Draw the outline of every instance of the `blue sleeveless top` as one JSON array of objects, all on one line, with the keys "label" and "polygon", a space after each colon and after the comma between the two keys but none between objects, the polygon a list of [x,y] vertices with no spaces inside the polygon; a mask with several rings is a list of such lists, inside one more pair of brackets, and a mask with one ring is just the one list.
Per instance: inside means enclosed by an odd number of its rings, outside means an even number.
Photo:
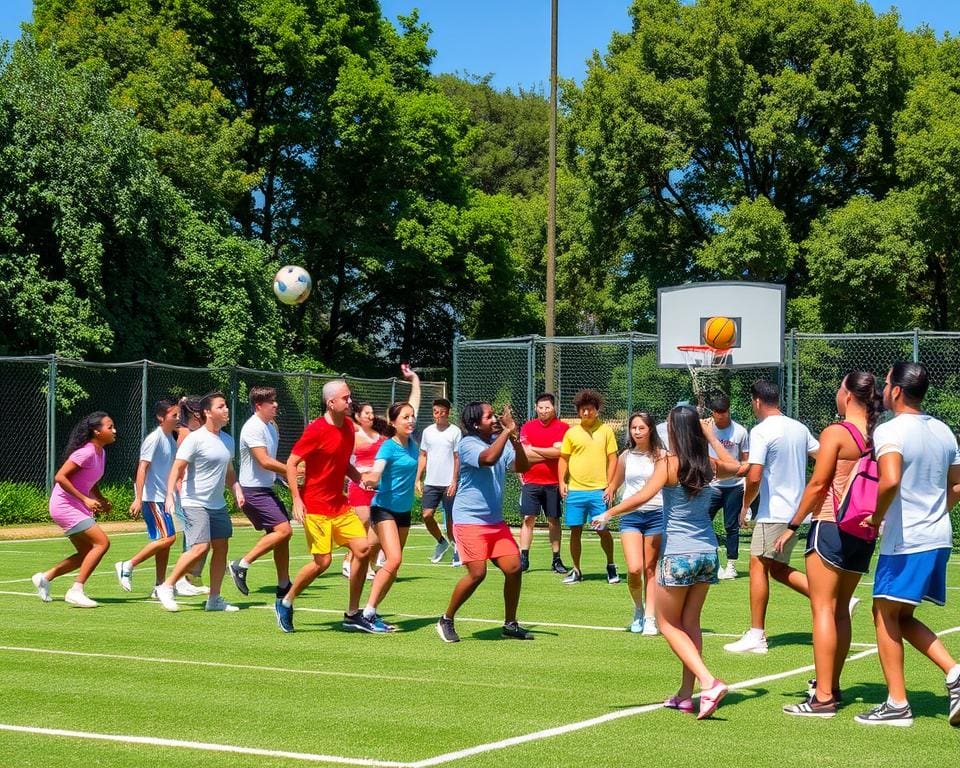
[{"label": "blue sleeveless top", "polygon": [[717,549],[718,543],[708,511],[711,495],[709,487],[705,487],[698,496],[690,496],[681,485],[662,487],[665,526],[661,554],[668,555],[687,553],[713,552]]}]

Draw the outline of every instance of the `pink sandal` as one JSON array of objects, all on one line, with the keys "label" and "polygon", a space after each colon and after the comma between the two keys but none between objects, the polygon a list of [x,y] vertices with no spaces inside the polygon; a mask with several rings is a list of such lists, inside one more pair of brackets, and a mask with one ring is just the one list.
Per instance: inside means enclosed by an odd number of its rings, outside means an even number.
[{"label": "pink sandal", "polygon": [[728,686],[720,679],[716,678],[713,685],[708,689],[701,691],[699,712],[697,716],[698,720],[704,719],[710,716],[717,708],[724,697],[728,692]]},{"label": "pink sandal", "polygon": [[663,705],[666,708],[674,709],[684,713],[691,714],[694,712],[694,706],[692,698],[688,698],[682,699],[675,695],[668,698]]}]

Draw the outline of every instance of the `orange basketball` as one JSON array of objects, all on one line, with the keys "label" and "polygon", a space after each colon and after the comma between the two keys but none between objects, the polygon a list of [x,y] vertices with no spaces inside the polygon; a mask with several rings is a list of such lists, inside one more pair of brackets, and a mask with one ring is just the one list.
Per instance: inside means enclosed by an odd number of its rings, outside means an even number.
[{"label": "orange basketball", "polygon": [[718,316],[709,318],[704,325],[704,343],[716,349],[725,350],[731,348],[736,341],[736,323],[732,319],[722,316]]}]

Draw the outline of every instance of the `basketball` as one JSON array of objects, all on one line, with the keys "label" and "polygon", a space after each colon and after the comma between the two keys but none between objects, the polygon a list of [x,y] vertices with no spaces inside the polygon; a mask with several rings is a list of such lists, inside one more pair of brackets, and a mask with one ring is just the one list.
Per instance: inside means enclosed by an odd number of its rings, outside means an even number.
[{"label": "basketball", "polygon": [[731,348],[734,344],[736,340],[736,323],[732,319],[722,316],[718,316],[709,318],[704,325],[703,338],[704,336],[704,343],[716,349],[725,350]]},{"label": "basketball", "polygon": [[304,302],[310,295],[312,286],[312,280],[308,272],[300,266],[289,265],[281,268],[275,275],[273,286],[274,292],[279,301],[285,304],[292,305]]}]

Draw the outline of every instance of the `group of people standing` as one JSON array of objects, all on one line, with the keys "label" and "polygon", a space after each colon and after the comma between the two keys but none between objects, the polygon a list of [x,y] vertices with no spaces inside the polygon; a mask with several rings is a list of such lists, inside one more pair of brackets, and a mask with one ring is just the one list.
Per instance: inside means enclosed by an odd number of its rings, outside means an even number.
[{"label": "group of people standing", "polygon": [[[179,609],[175,597],[208,589],[206,611],[236,611],[219,593],[226,571],[244,595],[250,563],[272,552],[277,574],[275,613],[281,631],[294,632],[294,600],[331,565],[334,546],[347,548],[348,599],[343,627],[381,635],[397,630],[377,613],[400,572],[416,494],[421,493],[425,524],[437,542],[432,561],[439,562],[453,542],[453,563],[465,568],[435,629],[444,642],[458,642],[455,615],[486,577],[488,560],[504,574],[504,638],[528,640],[535,636],[516,621],[523,573],[529,569],[534,523],[541,512],[547,518],[553,570],[568,584],[581,583],[582,532],[587,525],[598,534],[609,583],[619,583],[608,522],[618,517],[634,613],[630,631],[644,635],[662,634],[682,664],[680,687],[664,706],[692,714],[695,687],[699,686],[698,718],[710,716],[728,691],[703,660],[700,617],[710,584],[737,576],[739,533],[759,495],[750,548],[750,628],[725,650],[735,653],[767,653],[765,626],[771,577],[811,599],[816,678],[805,701],[783,708],[790,715],[831,717],[842,701],[840,675],[850,644],[850,614],[858,581],[870,566],[876,536],[846,532],[837,525],[837,507],[860,457],[872,449],[880,465],[877,510],[862,526],[884,530],[874,585],[874,614],[880,658],[890,694],[887,701],[855,719],[864,724],[909,725],[912,721],[903,676],[904,637],[945,671],[951,725],[960,724],[960,668],[937,637],[912,614],[922,599],[943,604],[952,539],[949,510],[960,497],[960,453],[950,428],[920,410],[929,383],[923,365],[899,362],[890,369],[881,396],[871,373],[851,372],[836,393],[840,422],[827,427],[816,441],[805,426],[780,412],[777,385],[759,379],[751,388],[751,405],[758,422],[749,433],[730,418],[728,397],[715,396],[711,420],[684,404],[672,409],[660,426],[646,411],[629,416],[627,447],[620,452],[612,429],[598,419],[604,400],[593,390],[581,390],[573,400],[580,421],[572,427],[557,418],[555,396],[545,392],[536,399],[536,417],[520,427],[507,406],[498,416],[486,401],[466,404],[459,428],[449,422],[450,402],[438,399],[420,445],[413,440],[421,394],[417,374],[404,365],[403,374],[411,383],[410,400],[392,404],[383,419],[366,402],[354,406],[347,382],[335,379],[323,387],[324,414],[308,425],[283,464],[277,458],[277,392],[266,386],[250,390],[252,413],[240,433],[240,475],[233,476],[234,439],[222,431],[230,416],[222,393],[210,393],[193,406],[162,401],[155,408],[157,427],[142,444],[131,514],[143,514],[151,543],[115,567],[121,587],[131,590],[134,567],[153,556],[157,568],[153,594],[168,611]],[[83,419],[71,435],[50,502],[50,512],[77,552],[32,579],[42,600],[50,601],[50,580],[77,570],[64,600],[80,607],[94,607],[83,586],[110,546],[93,515],[110,506],[97,487],[104,468],[104,448],[117,438],[113,422],[104,412]],[[227,564],[227,546],[232,530],[224,495],[226,487],[262,536],[244,557]],[[280,475],[291,491],[293,519],[302,524],[311,560],[290,580],[289,568],[290,518],[272,486]],[[520,473],[522,523],[519,547],[502,514],[506,471]],[[789,563],[798,527],[812,516],[802,573]],[[210,588],[199,588],[186,578],[210,552]],[[169,551],[176,539],[173,515],[180,517],[185,549],[167,574]],[[727,565],[721,567],[712,518],[723,511]],[[561,514],[570,529],[570,570],[561,561]],[[434,515],[441,506],[445,511],[446,537]],[[365,606],[360,605],[366,579],[373,578]],[[817,460],[809,483],[805,476],[810,456]],[[878,425],[883,409],[893,412],[894,419]],[[382,552],[377,569],[370,566],[375,551]]]}]

